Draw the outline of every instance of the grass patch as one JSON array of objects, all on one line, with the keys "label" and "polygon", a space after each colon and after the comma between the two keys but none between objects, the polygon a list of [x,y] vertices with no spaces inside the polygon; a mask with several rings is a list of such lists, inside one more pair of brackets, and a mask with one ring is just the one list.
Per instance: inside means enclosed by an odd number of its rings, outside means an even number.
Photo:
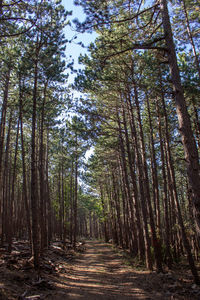
[{"label": "grass patch", "polygon": [[139,258],[137,257],[133,257],[129,251],[119,248],[114,245],[110,244],[112,245],[109,245],[118,256],[122,259],[124,264],[134,269],[139,271],[143,271],[146,270],[145,263],[144,261],[139,260]]}]

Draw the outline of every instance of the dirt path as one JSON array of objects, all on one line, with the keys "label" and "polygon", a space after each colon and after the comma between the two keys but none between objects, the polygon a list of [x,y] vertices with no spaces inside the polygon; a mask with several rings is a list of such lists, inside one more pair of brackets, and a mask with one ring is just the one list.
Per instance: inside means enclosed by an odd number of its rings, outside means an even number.
[{"label": "dirt path", "polygon": [[156,282],[149,283],[149,272],[141,272],[135,271],[128,266],[124,265],[120,256],[114,252],[110,246],[96,241],[89,241],[86,245],[86,252],[77,259],[71,265],[67,264],[64,266],[66,269],[66,273],[61,275],[56,285],[59,290],[57,293],[47,298],[52,300],[61,299],[76,299],[99,300],[99,299],[106,300],[114,299],[118,300],[139,299],[174,299],[176,298],[167,297],[158,291],[164,288],[158,285],[158,289],[156,292]]},{"label": "dirt path", "polygon": [[[123,259],[123,253],[116,253],[112,246],[98,241],[90,241],[85,244],[86,250],[84,253],[79,253],[72,250],[64,251],[61,244],[55,243],[46,252],[45,256],[41,258],[41,264],[40,273],[36,272],[33,267],[32,261],[24,250],[18,251],[14,251],[9,255],[0,251],[0,300],[37,300],[41,299],[56,300],[127,300],[132,299],[155,300],[200,300],[200,286],[195,285],[192,279],[192,276],[186,264],[177,265],[170,272],[163,274],[159,274],[143,270],[139,271],[137,263],[134,261],[134,268],[127,265],[127,260]],[[24,243],[18,243],[18,249],[20,245],[24,247]],[[26,253],[25,257],[20,255]],[[84,249],[81,246],[79,250]]]}]

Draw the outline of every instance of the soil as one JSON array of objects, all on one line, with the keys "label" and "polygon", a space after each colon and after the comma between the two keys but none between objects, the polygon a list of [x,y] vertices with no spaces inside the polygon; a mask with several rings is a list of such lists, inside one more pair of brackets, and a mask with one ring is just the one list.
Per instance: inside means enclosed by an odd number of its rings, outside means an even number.
[{"label": "soil", "polygon": [[[149,300],[158,299],[181,299],[190,300],[200,299],[200,288],[193,283],[191,276],[188,270],[178,269],[162,274],[146,271],[138,266],[129,266],[127,259],[123,259],[123,252],[114,250],[111,245],[96,241],[88,241],[84,246],[85,250],[83,253],[73,253],[69,251],[65,254],[59,247],[49,251],[46,256],[39,274],[36,274],[31,266],[27,270],[24,266],[19,268],[20,263],[13,259],[0,267],[0,299],[6,300],[7,299],[17,299],[26,300],[37,299],[62,300],[66,299],[73,300],[113,300],[118,300],[141,299]],[[28,264],[26,260],[25,266]]]}]

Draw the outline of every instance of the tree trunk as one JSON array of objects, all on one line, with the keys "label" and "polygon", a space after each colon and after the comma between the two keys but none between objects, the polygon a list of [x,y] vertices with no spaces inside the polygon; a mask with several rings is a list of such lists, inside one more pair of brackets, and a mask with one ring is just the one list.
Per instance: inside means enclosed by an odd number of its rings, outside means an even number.
[{"label": "tree trunk", "polygon": [[[75,182],[74,189],[74,208],[73,206],[74,212],[74,218],[73,223],[74,221],[73,238],[73,248],[76,249],[77,233],[77,209],[78,193],[78,157],[77,150],[76,148],[75,161],[75,172],[74,177]],[[76,138],[76,144],[77,142],[77,136]],[[77,145],[76,146],[77,148]]]},{"label": "tree trunk", "polygon": [[165,230],[165,234],[166,254],[166,262],[169,268],[171,268],[172,264],[172,258],[170,248],[170,237],[171,233],[170,232],[169,213],[169,203],[167,189],[167,180],[165,162],[164,149],[163,142],[163,138],[161,124],[161,119],[160,112],[159,108],[158,101],[156,101],[156,105],[158,122],[159,135],[160,145],[160,151],[162,167],[163,187],[163,196],[164,210]]},{"label": "tree trunk", "polygon": [[39,228],[38,219],[38,192],[37,175],[37,171],[36,150],[36,119],[37,99],[37,95],[38,73],[38,61],[35,62],[34,79],[33,99],[32,114],[32,125],[31,146],[31,198],[31,202],[32,224],[32,242],[34,261],[34,265],[35,269],[39,269],[39,239],[38,232]]},{"label": "tree trunk", "polygon": [[40,231],[41,237],[40,248],[40,252],[42,255],[43,250],[46,245],[46,230],[45,225],[46,213],[45,206],[46,208],[45,197],[45,178],[44,159],[45,155],[44,142],[44,123],[45,111],[46,97],[46,93],[48,84],[48,80],[44,86],[44,90],[42,106],[41,117],[40,139],[40,143],[39,160],[39,166],[40,190]]},{"label": "tree trunk", "polygon": [[16,139],[15,146],[15,151],[14,162],[12,178],[12,188],[9,209],[9,218],[8,222],[9,226],[8,235],[8,250],[11,254],[12,247],[12,243],[13,229],[13,209],[15,193],[15,187],[16,173],[17,157],[18,151],[18,147],[19,129],[19,124],[20,122],[18,118],[17,129]]},{"label": "tree trunk", "polygon": [[72,160],[71,170],[70,179],[70,241],[72,245],[73,243],[73,222],[74,216],[73,211],[74,195],[74,186],[73,182],[74,164]]},{"label": "tree trunk", "polygon": [[138,118],[139,127],[140,141],[141,146],[142,160],[144,172],[144,183],[145,197],[147,202],[149,213],[150,224],[152,236],[154,252],[155,254],[156,268],[158,272],[162,272],[162,258],[160,241],[157,236],[154,219],[151,201],[149,185],[148,172],[147,164],[146,159],[146,153],[144,141],[144,137],[141,118],[140,107],[138,97],[138,93],[136,83],[134,77],[134,69],[133,72],[133,80],[134,88],[133,86],[134,92],[135,100],[137,116]]},{"label": "tree trunk", "polygon": [[160,239],[161,237],[161,227],[160,212],[160,208],[159,189],[158,180],[157,169],[157,165],[154,141],[153,134],[153,126],[152,122],[151,115],[149,100],[148,96],[146,93],[146,98],[148,114],[149,123],[150,133],[150,139],[152,158],[152,177],[154,194],[154,198],[156,214],[156,223],[159,235]]},{"label": "tree trunk", "polygon": [[136,160],[134,146],[132,150],[130,144],[130,139],[128,135],[127,121],[126,119],[125,108],[125,104],[122,98],[121,101],[123,101],[122,106],[123,122],[125,134],[126,148],[128,156],[129,167],[130,171],[130,175],[132,183],[133,189],[133,197],[135,209],[136,219],[137,231],[137,235],[139,255],[140,259],[143,260],[144,258],[144,243],[143,232],[141,222],[141,217],[139,209],[139,203],[138,190],[136,177],[134,165],[134,161]]},{"label": "tree trunk", "polygon": [[27,178],[26,171],[25,154],[24,144],[23,125],[23,114],[22,99],[23,95],[22,94],[21,79],[19,79],[19,101],[20,119],[20,124],[21,142],[21,152],[22,160],[23,178],[23,195],[25,207],[26,214],[26,218],[28,231],[29,240],[32,245],[32,240],[31,225],[30,214],[30,210],[28,201],[27,186]]},{"label": "tree trunk", "polygon": [[3,149],[4,145],[5,129],[6,116],[7,110],[8,95],[10,79],[10,70],[6,73],[5,85],[3,96],[3,100],[1,114],[0,132],[0,174],[1,176],[2,164]]},{"label": "tree trunk", "polygon": [[145,254],[146,264],[147,268],[151,270],[153,269],[153,265],[151,253],[150,248],[150,239],[148,229],[148,219],[147,204],[145,200],[144,185],[143,183],[144,179],[142,161],[141,154],[139,150],[139,145],[137,133],[136,131],[135,120],[132,103],[131,104],[130,90],[127,99],[127,107],[129,115],[131,130],[132,140],[135,147],[136,154],[137,168],[139,185],[140,195],[140,199],[142,212],[143,228],[144,235],[145,249]]},{"label": "tree trunk", "polygon": [[181,211],[177,192],[175,174],[174,167],[172,159],[171,151],[169,143],[169,136],[168,121],[163,91],[162,86],[162,82],[161,77],[160,75],[161,93],[161,97],[163,110],[164,114],[165,126],[166,144],[167,156],[167,160],[168,164],[167,165],[169,169],[169,179],[171,183],[172,191],[172,197],[176,207],[178,218],[179,223],[181,230],[183,242],[187,255],[189,264],[196,283],[199,283],[199,279],[196,267],[195,266],[190,247],[186,234]]},{"label": "tree trunk", "polygon": [[[167,0],[160,0],[160,4],[162,15],[163,26],[165,35],[165,38],[168,50],[167,52],[168,56],[171,74],[173,85],[173,89],[175,97],[175,102],[179,125],[179,129],[182,137],[182,141],[184,149],[186,163],[187,167],[187,171],[189,182],[191,189],[192,199],[197,230],[198,236],[200,240],[200,182],[199,167],[198,152],[191,126],[190,118],[188,113],[181,83],[179,68],[178,68],[176,55],[172,32],[169,16],[167,4]],[[199,278],[194,274],[196,282]]]},{"label": "tree trunk", "polygon": [[47,139],[46,156],[46,192],[47,210],[47,243],[49,246],[52,238],[52,212],[51,199],[50,195],[49,178],[49,131],[47,127]]},{"label": "tree trunk", "polygon": [[12,118],[12,112],[11,110],[10,114],[6,142],[5,158],[4,163],[3,185],[3,202],[2,221],[2,232],[1,243],[3,246],[4,240],[4,236],[5,234],[7,240],[8,238],[8,229],[7,225],[9,214],[8,215],[9,209],[9,195],[8,191],[10,191],[9,180],[8,181],[9,173],[9,167],[10,169],[9,161],[10,141],[11,132]]},{"label": "tree trunk", "polygon": [[104,222],[103,220],[104,226],[104,234],[105,242],[107,243],[109,240],[107,229],[107,217],[105,203],[103,189],[102,185],[101,184],[99,185],[100,187],[101,203],[102,203],[103,214]]},{"label": "tree trunk", "polygon": [[113,191],[113,196],[114,204],[116,212],[117,218],[117,225],[118,231],[117,229],[119,239],[119,243],[122,248],[123,248],[123,241],[122,228],[121,215],[119,199],[119,192],[118,187],[117,185],[115,176],[113,171],[112,170],[112,175]]},{"label": "tree trunk", "polygon": [[[135,213],[133,201],[132,197],[129,183],[128,178],[128,171],[127,167],[125,151],[124,142],[122,134],[121,122],[119,117],[119,113],[117,110],[117,119],[119,134],[119,138],[118,136],[119,142],[119,146],[121,161],[122,168],[123,174],[123,178],[125,189],[126,195],[130,209],[132,229],[131,232],[134,240],[136,240],[137,236],[137,230],[135,220]],[[138,250],[138,244],[133,242],[132,243],[132,248],[131,251],[133,252],[131,253],[136,255]]]}]

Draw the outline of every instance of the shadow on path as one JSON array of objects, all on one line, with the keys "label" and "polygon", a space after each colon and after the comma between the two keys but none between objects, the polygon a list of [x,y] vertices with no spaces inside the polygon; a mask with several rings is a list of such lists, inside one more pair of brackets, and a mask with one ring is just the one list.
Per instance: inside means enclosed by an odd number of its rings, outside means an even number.
[{"label": "shadow on path", "polygon": [[106,244],[96,241],[89,241],[86,245],[86,253],[82,255],[71,264],[65,265],[66,273],[61,275],[56,285],[59,289],[58,292],[48,299],[56,300],[57,299],[77,299],[98,300],[100,299],[105,300],[114,299],[119,300],[140,299],[144,299],[148,300],[153,299],[170,299],[169,297],[165,297],[158,291],[162,291],[162,286],[158,286],[156,290],[149,281],[149,272],[145,271],[141,272],[135,271],[131,268],[123,264],[121,257],[113,251],[111,247]]}]

